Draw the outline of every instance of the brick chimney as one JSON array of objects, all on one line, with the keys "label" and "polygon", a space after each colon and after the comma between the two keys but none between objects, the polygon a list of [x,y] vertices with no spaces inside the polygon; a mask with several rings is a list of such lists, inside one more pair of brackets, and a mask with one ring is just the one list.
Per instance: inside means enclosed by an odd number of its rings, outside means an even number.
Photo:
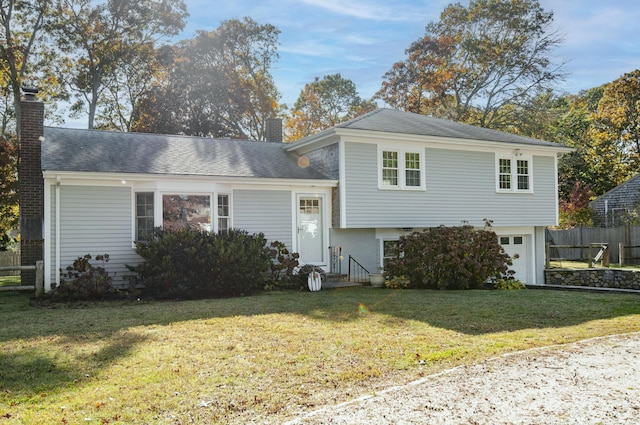
[{"label": "brick chimney", "polygon": [[[20,103],[21,113],[18,172],[20,198],[19,202],[20,216],[21,262],[22,266],[35,265],[36,260],[43,260],[43,227],[44,205],[44,184],[41,167],[41,143],[44,133],[44,103],[36,101],[35,96],[39,92],[35,89],[23,89],[24,99]],[[22,285],[35,285],[35,271],[21,271]]]},{"label": "brick chimney", "polygon": [[268,118],[266,122],[266,142],[276,142],[280,143],[284,141],[283,140],[282,119],[278,118]]}]

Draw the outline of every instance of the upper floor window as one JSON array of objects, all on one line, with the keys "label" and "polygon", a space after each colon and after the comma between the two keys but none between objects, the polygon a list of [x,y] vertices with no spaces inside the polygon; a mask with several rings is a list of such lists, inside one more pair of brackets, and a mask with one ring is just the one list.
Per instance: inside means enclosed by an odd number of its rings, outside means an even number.
[{"label": "upper floor window", "polygon": [[496,188],[498,192],[533,192],[531,177],[531,157],[524,156],[518,154],[513,156],[496,156],[497,177]]},{"label": "upper floor window", "polygon": [[379,155],[379,188],[384,189],[424,189],[424,164],[423,156],[420,152],[401,149],[381,149]]},{"label": "upper floor window", "polygon": [[382,182],[383,186],[398,186],[398,173],[399,169],[398,158],[398,152],[390,151],[383,151],[382,156]]}]

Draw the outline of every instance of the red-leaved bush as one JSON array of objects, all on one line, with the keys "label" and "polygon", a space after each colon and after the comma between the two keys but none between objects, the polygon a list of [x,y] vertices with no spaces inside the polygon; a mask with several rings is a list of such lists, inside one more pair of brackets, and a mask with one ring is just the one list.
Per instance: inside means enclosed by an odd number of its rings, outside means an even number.
[{"label": "red-leaved bush", "polygon": [[509,269],[511,259],[498,242],[498,238],[491,228],[491,221],[485,220],[486,225],[484,229],[478,230],[469,225],[454,227],[440,227],[428,229],[401,237],[398,244],[398,255],[387,264],[385,272],[388,276],[405,276],[409,278],[409,287],[435,289],[471,289],[482,288],[489,278],[499,278],[514,274]]}]

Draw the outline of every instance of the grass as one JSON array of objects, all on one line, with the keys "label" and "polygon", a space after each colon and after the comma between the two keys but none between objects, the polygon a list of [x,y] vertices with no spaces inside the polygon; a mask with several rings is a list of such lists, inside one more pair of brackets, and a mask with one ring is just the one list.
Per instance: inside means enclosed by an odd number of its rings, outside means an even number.
[{"label": "grass", "polygon": [[[553,268],[579,269],[582,268],[590,268],[590,264],[588,261],[566,260],[561,261],[557,260],[555,261],[550,261],[550,267]],[[621,268],[633,270],[640,270],[640,265],[634,264],[626,264],[621,267],[618,263],[610,263],[609,268]],[[597,263],[595,267],[599,268],[603,268],[602,263]]]},{"label": "grass", "polygon": [[9,286],[17,286],[21,284],[20,276],[19,275],[17,276],[0,276],[0,287]]},{"label": "grass", "polygon": [[425,291],[358,288],[317,292],[274,292],[243,298],[178,302],[147,302],[78,304],[71,306],[33,307],[25,294],[0,294],[0,424],[82,423],[110,424],[246,423],[281,423],[305,412],[404,383],[461,364],[471,364],[506,352],[570,342],[597,336],[640,331],[640,295],[532,290],[512,291]]}]

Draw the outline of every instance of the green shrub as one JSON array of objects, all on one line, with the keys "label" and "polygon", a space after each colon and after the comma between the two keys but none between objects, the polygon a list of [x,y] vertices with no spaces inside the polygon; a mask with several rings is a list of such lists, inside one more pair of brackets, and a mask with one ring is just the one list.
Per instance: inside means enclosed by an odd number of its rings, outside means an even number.
[{"label": "green shrub", "polygon": [[385,285],[387,288],[394,289],[404,289],[409,288],[411,287],[411,283],[408,277],[406,276],[395,276],[391,278],[386,280],[385,281]]},{"label": "green shrub", "polygon": [[118,293],[112,284],[112,279],[109,275],[104,266],[109,260],[109,254],[96,255],[95,261],[102,261],[102,266],[93,266],[89,261],[93,258],[89,253],[84,256],[76,258],[72,265],[67,267],[64,271],[60,270],[61,281],[59,286],[53,290],[50,296],[53,301],[72,301],[101,300],[115,297]]},{"label": "green shrub", "polygon": [[268,248],[265,247],[266,241],[263,234],[253,234],[240,230],[231,230],[225,234],[214,234],[193,229],[167,230],[156,228],[149,236],[147,241],[136,243],[136,251],[145,261],[137,266],[126,266],[136,274],[136,278],[144,287],[144,292],[158,298],[197,298],[215,296],[235,296],[249,294],[263,288],[269,279],[271,261]]},{"label": "green shrub", "polygon": [[505,290],[517,290],[526,289],[526,287],[521,281],[517,279],[505,278],[500,278],[492,282],[492,286],[494,289]]},{"label": "green shrub", "polygon": [[403,236],[399,239],[397,256],[389,261],[386,267],[387,274],[393,276],[406,276],[412,288],[449,289],[459,289],[482,288],[487,280],[493,277],[498,278],[509,273],[508,268],[512,262],[499,243],[496,234],[492,231],[490,222],[486,220],[486,228],[478,231],[472,226],[446,227],[442,226]]}]

